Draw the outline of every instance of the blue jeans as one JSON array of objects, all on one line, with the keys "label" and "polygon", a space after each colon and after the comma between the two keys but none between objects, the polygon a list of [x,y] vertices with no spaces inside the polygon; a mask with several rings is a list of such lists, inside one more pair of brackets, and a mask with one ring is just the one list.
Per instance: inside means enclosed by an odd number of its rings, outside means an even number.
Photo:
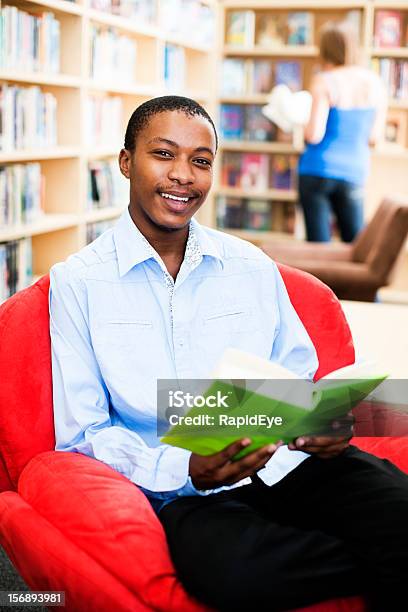
[{"label": "blue jeans", "polygon": [[351,242],[363,227],[363,188],[359,185],[347,181],[308,175],[299,175],[299,189],[300,201],[304,214],[308,241],[327,242],[331,241],[331,214],[334,212],[343,242]]}]

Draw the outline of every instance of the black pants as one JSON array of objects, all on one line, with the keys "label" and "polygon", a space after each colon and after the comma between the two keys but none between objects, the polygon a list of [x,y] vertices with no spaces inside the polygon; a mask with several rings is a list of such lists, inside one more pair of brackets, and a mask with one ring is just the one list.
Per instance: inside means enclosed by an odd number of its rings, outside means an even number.
[{"label": "black pants", "polygon": [[252,484],[213,495],[181,498],[165,506],[159,515],[166,532],[172,557],[179,576],[188,591],[203,602],[221,611],[253,610],[264,608],[271,612],[305,606],[331,598],[356,594],[366,595],[373,609],[383,612],[396,612],[405,608],[408,598],[408,477],[387,460],[381,460],[352,446],[338,457],[327,461],[311,456],[273,487],[268,487],[256,476]]},{"label": "black pants", "polygon": [[323,242],[331,241],[331,217],[333,213],[337,221],[342,240],[346,242],[351,242],[363,227],[363,187],[347,181],[306,175],[299,175],[299,196],[305,219],[307,237],[308,241]]}]

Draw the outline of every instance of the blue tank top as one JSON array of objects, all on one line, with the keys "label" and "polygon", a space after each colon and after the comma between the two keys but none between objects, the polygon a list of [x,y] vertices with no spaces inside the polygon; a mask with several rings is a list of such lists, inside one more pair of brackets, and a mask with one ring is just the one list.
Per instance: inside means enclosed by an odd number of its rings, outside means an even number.
[{"label": "blue tank top", "polygon": [[331,107],[328,116],[325,134],[321,142],[317,144],[307,144],[304,152],[299,161],[299,174],[316,176],[343,180],[360,185],[364,184],[368,172],[370,155],[369,148],[369,138],[375,115],[375,108],[340,109],[336,107]]}]

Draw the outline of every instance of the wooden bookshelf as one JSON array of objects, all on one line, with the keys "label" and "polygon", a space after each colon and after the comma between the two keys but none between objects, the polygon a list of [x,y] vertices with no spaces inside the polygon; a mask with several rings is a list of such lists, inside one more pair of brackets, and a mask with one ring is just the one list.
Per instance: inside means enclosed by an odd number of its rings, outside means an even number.
[{"label": "wooden bookshelf", "polygon": [[[86,224],[115,220],[127,205],[127,199],[121,205],[90,210],[87,202],[88,182],[88,162],[117,160],[130,114],[142,102],[152,97],[171,93],[189,96],[205,104],[211,114],[215,115],[215,81],[214,76],[216,57],[214,45],[199,43],[199,28],[192,28],[191,36],[183,36],[160,27],[160,13],[164,0],[151,0],[156,7],[156,20],[152,23],[143,23],[139,18],[126,17],[94,9],[91,0],[5,0],[1,9],[8,5],[37,15],[50,11],[60,23],[60,71],[56,73],[25,70],[23,66],[0,69],[0,84],[23,87],[39,86],[42,92],[50,92],[57,100],[57,145],[18,150],[0,150],[0,162],[2,166],[39,162],[45,181],[44,214],[34,223],[0,227],[0,243],[32,237],[33,278],[48,272],[49,267],[85,245]],[[108,77],[102,80],[91,76],[90,64],[92,32],[94,27],[107,31],[114,31],[131,39],[136,44],[136,67],[133,80]],[[121,128],[115,141],[90,145],[86,137],[86,104],[89,96],[120,99],[123,111]],[[183,49],[185,60],[185,81],[183,86],[167,86],[164,80],[164,49],[167,42]],[[218,0],[201,0],[206,5],[216,12]]]},{"label": "wooden bookshelf", "polygon": [[[228,58],[244,61],[246,77],[245,91],[230,93],[222,88],[221,68],[219,74],[218,104],[247,106],[267,104],[268,92],[259,93],[251,88],[252,67],[248,78],[248,66],[259,60],[269,60],[273,66],[279,61],[296,61],[300,63],[303,80],[302,87],[307,88],[318,60],[317,31],[326,20],[345,18],[349,11],[358,11],[362,59],[368,67],[375,61],[408,61],[408,42],[405,38],[408,26],[408,0],[308,0],[221,0],[218,23],[218,55],[220,64]],[[371,216],[384,196],[391,194],[401,194],[408,197],[408,184],[406,180],[406,167],[408,156],[408,134],[404,134],[402,143],[380,142],[372,153],[371,171],[366,192],[366,218]],[[313,34],[304,45],[280,44],[276,39],[270,44],[264,40],[257,44],[260,22],[267,15],[281,16],[296,11],[310,12],[313,16]],[[299,155],[303,148],[302,138],[296,137],[292,143],[268,142],[249,142],[244,139],[222,140],[221,151],[234,151],[273,154]],[[376,34],[376,17],[379,10],[398,11],[402,14],[401,29],[401,42],[399,46],[392,47],[379,44]],[[217,172],[217,182],[215,193],[219,196],[235,198],[254,198],[284,201],[284,197],[273,189],[259,191],[256,196],[251,191],[221,184],[222,170],[220,162]],[[227,35],[230,13],[250,10],[253,16],[249,20],[249,35],[239,44],[232,44]],[[390,113],[403,113],[406,118],[400,123],[408,133],[408,105],[407,97],[394,97],[390,95],[389,102]],[[274,239],[279,235],[275,232],[258,232],[244,230],[229,230],[236,235],[258,243],[269,237]],[[287,196],[287,201],[297,201],[297,189],[289,189]]]}]

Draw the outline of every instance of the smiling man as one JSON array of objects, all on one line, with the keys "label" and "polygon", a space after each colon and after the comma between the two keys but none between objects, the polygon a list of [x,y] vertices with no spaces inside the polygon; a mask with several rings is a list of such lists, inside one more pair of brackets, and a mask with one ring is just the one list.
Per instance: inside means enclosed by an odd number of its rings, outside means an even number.
[{"label": "smiling man", "polygon": [[348,437],[299,439],[290,446],[266,446],[237,461],[230,461],[250,440],[240,439],[219,453],[206,457],[160,443],[157,437],[157,379],[206,378],[227,347],[236,347],[279,363],[299,376],[311,379],[318,365],[315,350],[289,299],[281,277],[274,263],[253,245],[201,225],[192,217],[204,202],[211,186],[218,137],[212,119],[198,103],[184,97],[166,96],[143,103],[131,116],[119,160],[121,172],[130,180],[130,204],[114,228],[51,270],[50,308],[56,449],[79,452],[103,461],[143,489],[164,525],[175,566],[188,591],[218,610],[251,609],[266,605],[272,610],[283,610],[331,597],[368,591],[370,581],[386,601],[401,594],[405,577],[407,494],[406,477],[394,467],[348,446]]}]

